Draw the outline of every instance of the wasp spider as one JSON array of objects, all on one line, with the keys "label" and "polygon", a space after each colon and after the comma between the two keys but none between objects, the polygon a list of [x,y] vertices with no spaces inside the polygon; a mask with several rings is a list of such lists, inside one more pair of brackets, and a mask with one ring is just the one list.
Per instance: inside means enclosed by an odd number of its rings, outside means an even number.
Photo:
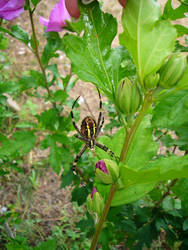
[{"label": "wasp spider", "polygon": [[75,100],[72,106],[71,113],[72,122],[74,127],[78,133],[78,135],[76,135],[76,137],[84,142],[85,144],[81,150],[77,155],[73,163],[73,167],[72,167],[74,175],[75,173],[76,175],[75,171],[78,170],[76,166],[78,161],[87,148],[92,149],[94,149],[94,146],[96,146],[100,148],[106,152],[112,157],[114,158],[115,157],[113,152],[104,145],[96,141],[96,139],[98,136],[104,123],[104,118],[102,115],[101,108],[102,110],[102,104],[101,95],[99,89],[97,88],[98,93],[99,97],[99,107],[100,111],[99,113],[97,123],[94,118],[90,116],[86,116],[82,121],[81,126],[81,128],[79,129],[75,122],[73,112],[74,107],[78,100],[80,96]]}]

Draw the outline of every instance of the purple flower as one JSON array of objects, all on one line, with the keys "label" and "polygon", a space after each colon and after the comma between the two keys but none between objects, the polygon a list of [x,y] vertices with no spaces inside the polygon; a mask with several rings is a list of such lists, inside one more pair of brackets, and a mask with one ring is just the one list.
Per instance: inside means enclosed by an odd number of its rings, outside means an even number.
[{"label": "purple flower", "polygon": [[0,18],[5,19],[9,21],[10,21],[19,16],[24,10],[24,6],[25,0],[0,0]]},{"label": "purple flower", "polygon": [[51,11],[50,15],[49,20],[46,19],[42,17],[39,18],[39,22],[45,26],[47,27],[46,32],[50,32],[52,31],[57,32],[62,31],[62,28],[66,26],[66,20],[68,20],[68,22],[71,18],[67,10],[65,5],[65,1],[63,0],[59,0],[59,3],[55,5],[55,6]]},{"label": "purple flower", "polygon": [[93,187],[91,194],[91,199],[93,199],[93,196],[96,192],[97,194],[97,190],[96,187]]},{"label": "purple flower", "polygon": [[104,160],[99,160],[96,164],[96,168],[100,169],[100,170],[106,174],[110,173],[108,171],[105,163]]}]

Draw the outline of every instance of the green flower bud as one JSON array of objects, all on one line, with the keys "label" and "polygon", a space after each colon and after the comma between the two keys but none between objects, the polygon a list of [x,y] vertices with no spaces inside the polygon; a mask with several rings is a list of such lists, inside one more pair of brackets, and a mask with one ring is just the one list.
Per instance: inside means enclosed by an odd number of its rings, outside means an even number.
[{"label": "green flower bud", "polygon": [[90,195],[88,195],[86,203],[87,205],[88,210],[90,213],[91,214],[95,217],[95,223],[97,223],[103,211],[104,207],[104,201],[102,197],[98,192],[96,188],[94,187]]},{"label": "green flower bud", "polygon": [[157,73],[152,73],[154,74],[150,74],[145,77],[144,81],[144,85],[145,89],[151,89],[156,87],[159,81],[160,77],[161,76]]},{"label": "green flower bud", "polygon": [[131,115],[135,113],[139,108],[141,103],[141,95],[139,90],[136,84],[131,82],[128,78],[125,78],[119,82],[116,89],[115,97],[117,106],[123,114]]},{"label": "green flower bud", "polygon": [[113,161],[108,159],[104,159],[106,160],[101,160],[96,163],[95,173],[96,177],[100,180],[105,184],[109,184],[116,183],[118,179],[119,175],[119,168],[115,161]]},{"label": "green flower bud", "polygon": [[177,88],[181,90],[186,89],[188,89],[188,64],[187,62],[186,68],[183,74],[177,84],[176,87]]},{"label": "green flower bud", "polygon": [[160,74],[160,78],[159,85],[164,88],[169,89],[175,86],[176,84],[183,74],[184,70],[185,70],[186,64],[187,58],[186,60],[186,55],[179,53],[174,53],[164,64],[161,68],[159,72]]}]

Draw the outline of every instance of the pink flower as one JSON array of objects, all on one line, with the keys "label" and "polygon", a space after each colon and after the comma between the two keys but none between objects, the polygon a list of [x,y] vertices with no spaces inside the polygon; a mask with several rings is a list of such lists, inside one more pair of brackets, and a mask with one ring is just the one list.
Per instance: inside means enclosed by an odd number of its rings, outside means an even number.
[{"label": "pink flower", "polygon": [[47,27],[46,32],[50,32],[52,31],[57,32],[62,31],[62,28],[66,26],[66,20],[68,20],[68,22],[71,18],[67,10],[65,5],[65,1],[63,0],[59,0],[59,3],[55,5],[55,6],[51,11],[50,15],[49,20],[46,19],[42,17],[39,18],[39,22],[45,26]]},{"label": "pink flower", "polygon": [[25,0],[0,0],[0,18],[5,19],[9,21],[10,21],[19,16],[24,10],[24,6]]},{"label": "pink flower", "polygon": [[91,199],[93,199],[93,196],[96,192],[97,194],[97,190],[96,187],[93,187],[91,194]]},{"label": "pink flower", "polygon": [[105,163],[104,160],[99,160],[96,164],[96,170],[97,168],[103,172],[103,173],[108,174],[108,171]]}]

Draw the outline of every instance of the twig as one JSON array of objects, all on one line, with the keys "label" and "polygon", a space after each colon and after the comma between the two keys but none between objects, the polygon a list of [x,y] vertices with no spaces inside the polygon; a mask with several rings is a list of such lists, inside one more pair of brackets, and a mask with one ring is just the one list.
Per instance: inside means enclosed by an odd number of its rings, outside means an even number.
[{"label": "twig", "polygon": [[33,11],[32,11],[30,6],[30,2],[28,0],[28,7],[30,20],[32,29],[33,37],[35,48],[34,53],[36,57],[38,62],[44,78],[44,83],[49,97],[52,97],[51,93],[49,88],[47,79],[45,69],[41,61],[40,55],[39,52],[38,44],[37,39],[35,28],[33,17]]},{"label": "twig", "polygon": [[170,190],[173,185],[174,187],[175,183],[179,180],[177,178],[173,180],[172,181],[167,187],[167,191],[166,191],[158,202],[156,202],[153,208],[153,209],[158,208],[165,198],[169,195],[171,190]]}]

